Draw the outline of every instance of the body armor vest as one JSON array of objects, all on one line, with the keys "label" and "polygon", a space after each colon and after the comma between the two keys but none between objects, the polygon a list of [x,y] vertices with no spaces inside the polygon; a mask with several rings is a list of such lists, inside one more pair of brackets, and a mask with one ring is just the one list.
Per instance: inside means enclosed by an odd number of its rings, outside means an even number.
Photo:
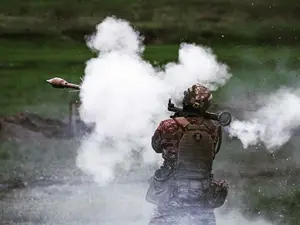
[{"label": "body armor vest", "polygon": [[183,131],[182,135],[179,142],[175,176],[178,179],[204,179],[208,178],[211,174],[212,167],[212,163],[214,158],[215,150],[213,139],[211,133],[214,125],[212,121],[202,118],[201,117],[197,124],[191,124],[188,120],[183,117],[174,118]]},{"label": "body armor vest", "polygon": [[[193,201],[196,205],[204,206],[210,208],[216,208],[223,204],[226,198],[228,190],[214,181],[211,174],[213,160],[215,156],[215,141],[216,125],[210,120],[198,117],[195,123],[190,123],[185,117],[175,117],[174,119],[178,125],[180,132],[168,133],[163,135],[164,139],[172,140],[177,153],[175,159],[174,167],[166,167],[164,166],[157,170],[155,174],[151,179],[150,185],[146,197],[147,201],[157,205],[162,204],[165,202],[170,203],[172,199],[178,200],[181,205],[187,200],[189,205],[191,205]],[[217,188],[222,189],[220,193]],[[181,190],[181,186],[183,186],[183,190]],[[195,193],[195,197],[191,193]]]}]

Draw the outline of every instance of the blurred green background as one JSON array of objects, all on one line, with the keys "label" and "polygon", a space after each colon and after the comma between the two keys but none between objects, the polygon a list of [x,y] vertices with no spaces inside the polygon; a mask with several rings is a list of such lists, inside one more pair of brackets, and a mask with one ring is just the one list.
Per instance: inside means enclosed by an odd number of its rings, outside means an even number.
[{"label": "blurred green background", "polygon": [[[145,38],[146,47],[144,58],[161,65],[169,61],[176,61],[179,44],[183,42],[191,42],[211,47],[219,61],[226,63],[229,67],[233,77],[228,84],[216,93],[216,100],[220,102],[240,93],[261,91],[268,92],[276,89],[284,85],[295,86],[299,83],[300,49],[300,2],[296,0],[212,0],[208,1],[200,0],[154,0],[150,1],[142,0],[46,0],[12,0],[1,2],[0,15],[0,115],[4,116],[26,111],[49,117],[63,118],[67,116],[68,110],[68,101],[75,98],[77,94],[62,90],[54,90],[45,83],[46,79],[58,76],[75,83],[80,83],[80,77],[84,76],[85,62],[95,55],[85,45],[85,36],[94,33],[95,26],[108,16],[115,16],[129,21]],[[256,189],[256,183],[249,187],[247,200],[250,206],[245,210],[253,213],[266,212],[272,218],[282,214],[290,224],[299,224],[300,218],[298,212],[300,198],[298,189],[294,188],[292,192],[287,191],[271,197],[267,197],[268,190],[262,193]],[[2,171],[18,170],[13,166],[21,155],[30,152],[12,142],[0,143],[1,166]],[[7,163],[10,158],[13,164]]]}]

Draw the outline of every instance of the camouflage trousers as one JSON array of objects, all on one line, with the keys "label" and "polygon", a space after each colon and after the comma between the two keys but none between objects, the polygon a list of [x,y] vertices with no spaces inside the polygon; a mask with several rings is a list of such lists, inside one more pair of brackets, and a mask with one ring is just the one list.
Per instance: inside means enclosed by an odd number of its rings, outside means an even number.
[{"label": "camouflage trousers", "polygon": [[208,188],[212,186],[212,181],[208,179],[203,181],[193,180],[182,180],[175,182],[173,187],[169,189],[169,193],[164,196],[159,202],[155,210],[149,223],[149,225],[215,225],[216,221],[213,208],[208,206],[209,195],[207,192]]},{"label": "camouflage trousers", "polygon": [[158,206],[155,210],[152,216],[148,225],[216,225],[216,221],[214,213],[213,209],[205,210],[202,208],[193,207],[171,208],[173,207],[166,208],[162,208]]}]

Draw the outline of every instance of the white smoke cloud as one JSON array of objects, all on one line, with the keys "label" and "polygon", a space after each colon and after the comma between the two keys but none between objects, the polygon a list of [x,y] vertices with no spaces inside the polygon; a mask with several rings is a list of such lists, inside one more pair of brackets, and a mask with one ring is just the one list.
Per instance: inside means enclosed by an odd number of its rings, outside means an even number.
[{"label": "white smoke cloud", "polygon": [[210,48],[194,45],[196,44],[187,44],[183,43],[185,44],[181,44],[179,51],[178,63],[170,63],[166,65],[164,73],[165,75],[164,81],[166,87],[174,88],[171,91],[172,96],[175,98],[182,99],[182,91],[196,82],[199,82],[209,88],[213,91],[224,85],[232,75],[228,73],[228,67],[224,64],[218,63],[217,59]]},{"label": "white smoke cloud", "polygon": [[292,136],[294,130],[300,126],[300,99],[299,90],[284,88],[281,89],[267,97],[266,96],[262,98],[260,104],[264,105],[250,116],[249,120],[245,121],[241,121],[237,120],[232,123],[229,129],[230,135],[240,139],[244,148],[246,148],[251,145],[255,145],[262,142],[269,151],[274,151],[288,142]]},{"label": "white smoke cloud", "polygon": [[138,32],[133,29],[127,21],[112,17],[107,17],[105,21],[99,24],[96,28],[96,33],[89,37],[87,44],[90,48],[94,50],[103,52],[120,51],[129,53],[133,54],[140,53],[144,50],[144,45],[143,47],[142,43],[143,38],[140,36]]},{"label": "white smoke cloud", "polygon": [[179,52],[179,62],[166,64],[165,70],[159,70],[141,58],[144,49],[142,39],[136,31],[126,21],[110,17],[97,26],[97,32],[88,39],[88,46],[99,53],[97,57],[88,61],[80,95],[82,103],[80,113],[82,120],[87,123],[95,123],[95,131],[82,142],[77,161],[77,165],[86,172],[93,175],[97,182],[104,185],[111,181],[115,178],[115,167],[120,164],[124,169],[129,169],[132,164],[130,156],[133,151],[141,151],[145,163],[160,163],[159,156],[154,154],[150,143],[153,132],[161,119],[167,119],[169,114],[166,110],[168,98],[172,97],[175,101],[182,98],[183,91],[191,85],[197,82],[203,83],[214,90],[223,85],[231,76],[228,72],[226,66],[218,62],[210,49],[192,44],[181,44]]}]

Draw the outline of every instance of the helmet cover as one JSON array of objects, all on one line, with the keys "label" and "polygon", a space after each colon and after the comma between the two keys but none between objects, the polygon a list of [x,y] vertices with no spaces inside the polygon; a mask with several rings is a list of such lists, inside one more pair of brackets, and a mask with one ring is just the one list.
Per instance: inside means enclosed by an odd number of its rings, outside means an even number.
[{"label": "helmet cover", "polygon": [[205,110],[205,111],[210,107],[212,99],[212,95],[209,89],[204,86],[200,84],[195,84],[189,88],[184,92],[183,105],[184,107],[188,106],[193,108],[201,110]]}]

